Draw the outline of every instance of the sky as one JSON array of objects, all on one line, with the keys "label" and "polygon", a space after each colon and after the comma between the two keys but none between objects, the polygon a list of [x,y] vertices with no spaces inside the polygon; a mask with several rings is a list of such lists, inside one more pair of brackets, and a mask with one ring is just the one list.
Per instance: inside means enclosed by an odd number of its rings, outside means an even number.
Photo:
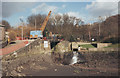
[{"label": "sky", "polygon": [[58,14],[62,15],[66,13],[70,16],[74,16],[81,19],[82,20],[86,23],[92,23],[96,21],[98,21],[98,17],[101,16],[105,19],[109,16],[115,15],[118,14],[118,1],[120,0],[68,0],[70,1],[66,0],[48,0],[50,1],[45,0],[41,1],[37,0],[28,0],[30,1],[26,0],[4,0],[0,5],[2,5],[2,11],[1,9],[2,16],[2,20],[5,20],[9,22],[11,26],[15,27],[16,26],[20,25],[20,20],[18,19],[22,18],[26,24],[27,22],[27,17],[33,14],[46,14],[46,16],[51,9],[52,13],[51,16],[53,16],[57,14]]}]

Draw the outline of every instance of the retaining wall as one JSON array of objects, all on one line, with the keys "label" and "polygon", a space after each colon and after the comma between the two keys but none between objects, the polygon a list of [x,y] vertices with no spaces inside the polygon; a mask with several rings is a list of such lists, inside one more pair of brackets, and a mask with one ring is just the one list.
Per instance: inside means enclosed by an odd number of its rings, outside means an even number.
[{"label": "retaining wall", "polygon": [[[32,42],[27,44],[25,47],[21,48],[18,50],[11,53],[10,52],[10,56],[11,55],[16,52],[17,54],[24,53],[33,52],[37,51],[42,52],[50,52],[51,50],[50,46],[50,42],[48,40],[48,48],[44,48],[44,41],[40,39],[38,39]],[[5,54],[5,56],[6,56],[6,55]],[[8,54],[8,55],[9,55],[9,54]]]},{"label": "retaining wall", "polygon": [[106,47],[112,44],[113,43],[97,43],[97,48],[101,48]]},{"label": "retaining wall", "polygon": [[70,51],[70,46],[68,41],[63,41],[59,43],[53,48],[55,48],[55,52],[64,52],[62,53]]},{"label": "retaining wall", "polygon": [[[72,42],[72,48],[78,48],[78,45],[90,44],[92,43],[82,42]],[[71,44],[70,42],[69,44]]]},{"label": "retaining wall", "polygon": [[117,48],[89,48],[88,51],[119,51],[119,49]]}]

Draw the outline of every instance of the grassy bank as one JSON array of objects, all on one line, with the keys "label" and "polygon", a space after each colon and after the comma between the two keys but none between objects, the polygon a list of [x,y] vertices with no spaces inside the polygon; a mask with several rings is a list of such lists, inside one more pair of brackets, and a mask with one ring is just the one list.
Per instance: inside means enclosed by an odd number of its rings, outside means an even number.
[{"label": "grassy bank", "polygon": [[85,48],[95,48],[93,45],[89,44],[85,44],[83,45],[79,45],[80,47]]}]

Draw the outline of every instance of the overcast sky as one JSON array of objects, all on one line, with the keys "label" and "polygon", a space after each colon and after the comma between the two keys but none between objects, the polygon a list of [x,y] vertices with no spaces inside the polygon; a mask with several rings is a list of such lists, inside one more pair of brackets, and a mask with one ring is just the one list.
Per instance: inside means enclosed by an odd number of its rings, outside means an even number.
[{"label": "overcast sky", "polygon": [[59,1],[53,0],[49,0],[49,2],[45,0],[44,1],[34,0],[5,0],[3,1],[2,2],[2,19],[7,20],[12,26],[16,26],[20,24],[20,22],[19,18],[21,18],[26,22],[27,17],[33,14],[49,14],[47,13],[51,10],[52,11],[52,15],[59,14],[63,15],[62,14],[66,13],[70,16],[77,16],[75,17],[80,18],[86,22],[84,23],[91,23],[98,20],[98,16],[102,16],[102,17],[115,15],[118,14],[118,1],[120,0],[84,0],[86,1],[82,0],[74,0],[74,3],[73,0],[57,0]]}]

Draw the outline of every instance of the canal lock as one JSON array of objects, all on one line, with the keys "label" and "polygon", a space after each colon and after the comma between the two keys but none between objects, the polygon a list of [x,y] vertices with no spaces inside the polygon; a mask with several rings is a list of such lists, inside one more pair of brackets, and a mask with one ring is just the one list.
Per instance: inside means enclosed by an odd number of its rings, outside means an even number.
[{"label": "canal lock", "polygon": [[78,64],[82,64],[87,62],[85,56],[84,58],[84,54],[83,56],[80,52],[76,51],[73,51],[71,52],[60,53],[52,52],[51,55],[52,61],[55,63],[65,65],[71,65]]},{"label": "canal lock", "polygon": [[[53,52],[51,53],[51,57],[54,63],[61,64],[63,65],[83,64],[83,63],[87,62],[85,56],[81,52],[78,52],[78,49],[72,49],[72,51],[68,51],[68,52],[66,51],[66,52],[60,52],[61,50],[59,52],[56,52],[55,48],[56,49],[56,46],[59,45],[60,42],[55,42],[53,41],[51,42],[51,49],[53,49]],[[62,47],[65,45],[67,45],[63,43],[66,43],[66,42],[64,42],[62,43]],[[59,49],[63,49],[59,47]],[[63,44],[64,44],[64,45]],[[53,48],[54,48],[54,49]]]}]

